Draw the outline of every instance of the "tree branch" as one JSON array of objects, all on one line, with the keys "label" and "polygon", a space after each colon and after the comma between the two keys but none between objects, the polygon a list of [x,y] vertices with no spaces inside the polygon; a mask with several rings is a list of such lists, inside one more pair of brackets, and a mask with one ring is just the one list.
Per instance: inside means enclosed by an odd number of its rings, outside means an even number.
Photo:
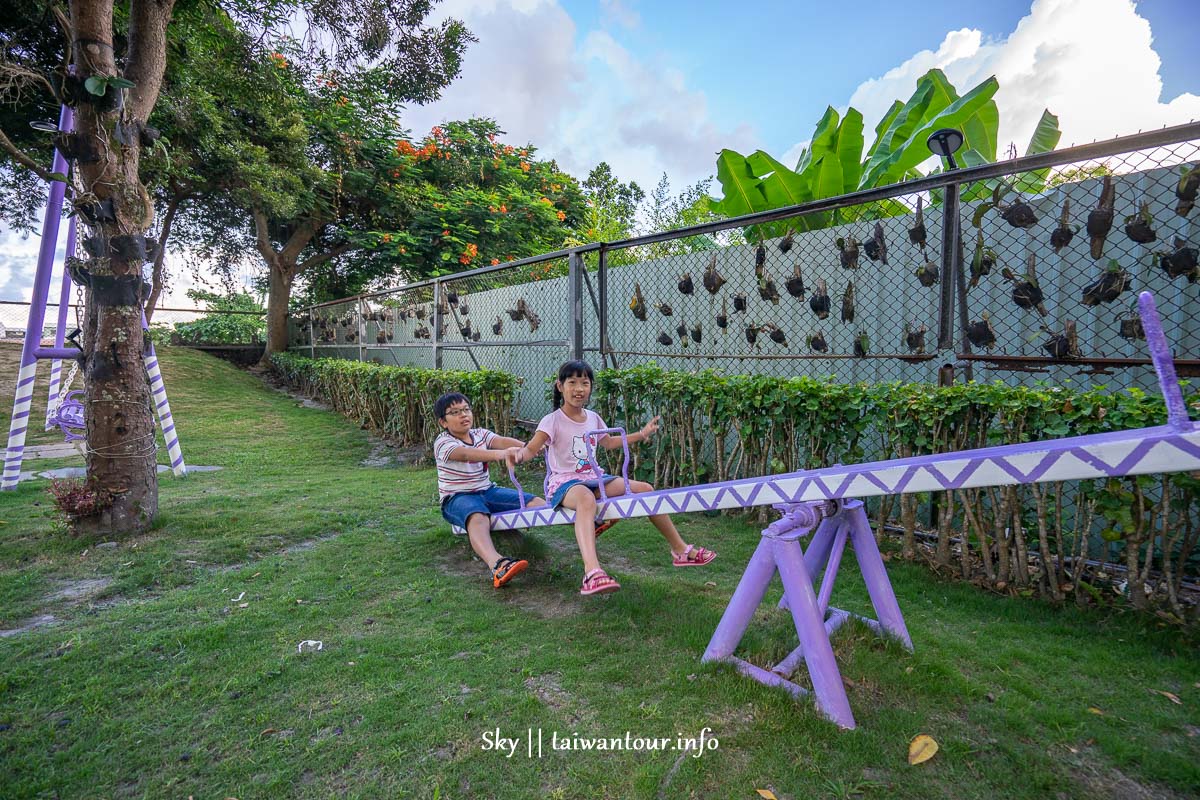
[{"label": "tree branch", "polygon": [[158,247],[153,264],[151,282],[153,287],[144,307],[147,324],[150,322],[163,288],[163,269],[165,260],[166,246],[170,236],[174,218],[180,205],[190,196],[184,192],[178,192],[173,194],[165,211],[162,224],[158,238]]},{"label": "tree branch", "polygon": [[295,263],[303,250],[322,227],[324,223],[315,217],[308,217],[295,231],[289,238],[280,253],[280,257],[288,263]]},{"label": "tree branch", "polygon": [[257,248],[270,267],[278,257],[278,254],[272,245],[269,235],[269,223],[266,215],[260,208],[253,208],[252,213],[255,223]]},{"label": "tree branch", "polygon": [[36,174],[47,182],[51,182],[51,171],[40,166],[27,154],[19,148],[0,130],[0,146],[18,163]]},{"label": "tree branch", "polygon": [[326,252],[314,255],[298,266],[296,273],[298,275],[323,263],[337,257],[354,248],[353,244],[349,242],[345,242]]},{"label": "tree branch", "polygon": [[166,30],[171,18],[175,0],[132,0],[130,11],[129,48],[124,76],[136,85],[129,91],[129,106],[134,118],[141,121],[147,120],[157,100],[166,66]]}]

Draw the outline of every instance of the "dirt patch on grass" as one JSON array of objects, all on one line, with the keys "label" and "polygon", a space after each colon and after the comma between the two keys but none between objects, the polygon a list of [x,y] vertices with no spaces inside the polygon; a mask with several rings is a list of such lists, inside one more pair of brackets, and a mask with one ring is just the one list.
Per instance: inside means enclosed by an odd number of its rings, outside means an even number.
[{"label": "dirt patch on grass", "polygon": [[1071,754],[1067,763],[1076,784],[1083,789],[1082,795],[1100,800],[1179,800],[1191,796],[1178,793],[1166,786],[1142,783],[1105,763],[1102,755],[1089,746],[1077,747],[1078,752]]},{"label": "dirt patch on grass", "polygon": [[64,601],[70,603],[79,603],[92,598],[99,594],[112,583],[111,577],[60,582],[58,589],[45,598],[45,602],[57,602]]},{"label": "dirt patch on grass", "polygon": [[45,614],[26,620],[16,627],[11,629],[0,630],[0,638],[5,638],[17,635],[31,631],[37,628],[55,624],[59,620],[53,615]]},{"label": "dirt patch on grass", "polygon": [[560,711],[567,707],[571,700],[571,696],[562,688],[559,673],[547,673],[542,675],[528,677],[524,682],[525,687],[540,701],[553,710]]}]

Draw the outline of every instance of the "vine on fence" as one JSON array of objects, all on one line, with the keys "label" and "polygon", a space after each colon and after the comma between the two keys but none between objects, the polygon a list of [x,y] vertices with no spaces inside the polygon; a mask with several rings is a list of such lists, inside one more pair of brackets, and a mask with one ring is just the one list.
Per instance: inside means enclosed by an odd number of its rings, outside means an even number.
[{"label": "vine on fence", "polygon": [[289,353],[276,353],[271,356],[272,368],[279,377],[309,395],[323,398],[341,413],[373,431],[405,445],[430,444],[440,429],[432,414],[433,401],[444,392],[460,392],[469,398],[475,413],[475,425],[504,433],[513,429],[512,406],[521,379],[503,372],[487,370],[469,372],[386,366],[371,363],[333,359],[312,359]]}]

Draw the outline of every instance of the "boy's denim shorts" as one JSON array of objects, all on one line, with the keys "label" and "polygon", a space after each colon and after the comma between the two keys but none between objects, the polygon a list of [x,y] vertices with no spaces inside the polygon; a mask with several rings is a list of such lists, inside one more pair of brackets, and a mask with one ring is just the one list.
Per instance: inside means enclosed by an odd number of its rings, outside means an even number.
[{"label": "boy's denim shorts", "polygon": [[[582,485],[590,489],[595,490],[599,487],[600,481],[594,478],[586,480],[572,479],[561,485],[551,496],[548,502],[549,508],[558,508],[562,503],[566,495],[570,489],[577,485]],[[611,482],[619,478],[605,473],[603,478],[606,489]]]},{"label": "boy's denim shorts", "polygon": [[441,510],[443,518],[453,526],[467,528],[467,521],[473,514],[481,513],[489,517],[494,513],[520,509],[520,499],[517,491],[507,487],[492,486],[488,489],[476,492],[465,492],[450,496],[442,503]]}]

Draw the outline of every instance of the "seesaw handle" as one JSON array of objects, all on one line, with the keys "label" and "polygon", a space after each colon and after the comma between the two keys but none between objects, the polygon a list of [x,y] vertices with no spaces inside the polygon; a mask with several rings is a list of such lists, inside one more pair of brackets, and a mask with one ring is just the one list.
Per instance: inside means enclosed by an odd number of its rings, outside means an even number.
[{"label": "seesaw handle", "polygon": [[526,507],[525,494],[521,485],[516,477],[513,467],[506,462],[508,474],[518,493],[520,510],[525,510]]},{"label": "seesaw handle", "polygon": [[584,437],[584,441],[588,456],[588,460],[599,483],[600,499],[603,504],[607,500],[603,477],[603,472],[600,468],[596,459],[594,449],[591,443],[591,437],[600,435],[619,434],[621,438],[624,455],[622,467],[622,476],[626,493],[630,493],[628,474],[628,466],[630,458],[629,446],[627,434],[624,428],[614,427],[613,428],[599,429],[587,432]]}]

